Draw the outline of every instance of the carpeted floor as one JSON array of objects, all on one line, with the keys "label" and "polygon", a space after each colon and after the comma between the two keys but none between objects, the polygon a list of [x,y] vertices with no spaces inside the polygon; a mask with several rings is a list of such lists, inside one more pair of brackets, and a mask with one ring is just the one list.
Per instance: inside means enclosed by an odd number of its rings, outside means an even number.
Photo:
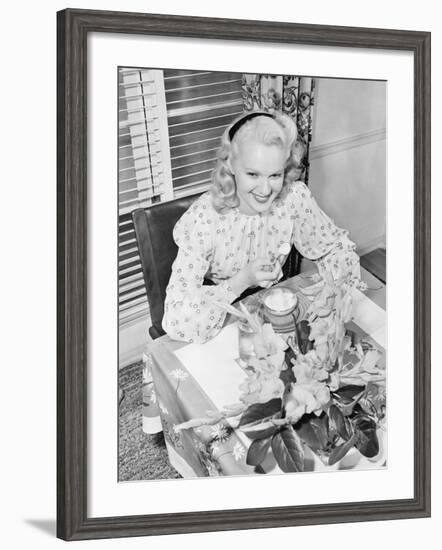
[{"label": "carpeted floor", "polygon": [[138,362],[119,370],[119,388],[125,392],[119,408],[119,481],[180,478],[178,472],[169,464],[167,452],[162,434],[151,436],[144,433],[142,429],[142,363]]}]

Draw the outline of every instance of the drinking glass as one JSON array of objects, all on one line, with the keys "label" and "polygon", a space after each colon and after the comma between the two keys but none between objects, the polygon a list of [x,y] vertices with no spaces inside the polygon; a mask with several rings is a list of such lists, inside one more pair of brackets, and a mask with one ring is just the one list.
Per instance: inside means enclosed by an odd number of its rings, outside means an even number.
[{"label": "drinking glass", "polygon": [[239,354],[239,360],[241,365],[245,367],[249,365],[251,359],[256,357],[255,346],[254,341],[257,333],[249,323],[248,321],[240,319],[238,322]]}]

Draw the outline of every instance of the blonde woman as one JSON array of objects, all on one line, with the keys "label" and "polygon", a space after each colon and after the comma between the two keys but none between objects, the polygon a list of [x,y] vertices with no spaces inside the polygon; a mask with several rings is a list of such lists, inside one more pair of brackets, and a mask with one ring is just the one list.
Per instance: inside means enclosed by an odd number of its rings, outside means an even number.
[{"label": "blonde woman", "polygon": [[[338,228],[320,208],[303,182],[296,180],[297,169],[296,148],[297,129],[293,120],[285,114],[256,111],[242,116],[226,129],[218,155],[218,161],[213,173],[211,189],[198,198],[179,220],[174,229],[174,239],[179,248],[167,289],[163,328],[174,339],[192,342],[203,342],[215,336],[223,326],[225,313],[215,302],[233,303],[247,288],[274,285],[282,276],[281,268],[292,244],[304,257],[316,262],[320,275],[327,271],[336,278],[348,271],[356,284],[360,278],[359,258],[355,252],[355,245],[348,237],[347,231]],[[206,279],[215,284],[205,284]]]}]

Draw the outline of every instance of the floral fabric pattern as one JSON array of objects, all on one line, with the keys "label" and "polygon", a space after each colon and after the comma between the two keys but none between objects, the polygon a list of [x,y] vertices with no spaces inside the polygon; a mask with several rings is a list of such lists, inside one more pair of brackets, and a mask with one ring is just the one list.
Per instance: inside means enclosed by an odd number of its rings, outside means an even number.
[{"label": "floral fabric pattern", "polygon": [[[268,257],[271,263],[279,256],[279,248],[284,243],[291,243],[304,257],[316,262],[320,275],[331,274],[336,279],[346,273],[351,273],[355,283],[360,279],[359,258],[355,252],[355,245],[348,237],[348,232],[337,227],[334,223],[320,208],[303,182],[299,181],[286,186],[267,212],[254,215],[242,214],[237,207],[224,214],[217,213],[213,207],[208,193],[203,194],[178,221],[174,229],[174,239],[179,248],[167,289],[163,329],[174,339],[192,342],[203,342],[215,336],[223,326],[226,314],[215,302],[231,303],[238,297],[229,285],[229,279],[238,273],[251,261],[259,257]],[[216,284],[212,286],[203,284],[205,278]]]}]

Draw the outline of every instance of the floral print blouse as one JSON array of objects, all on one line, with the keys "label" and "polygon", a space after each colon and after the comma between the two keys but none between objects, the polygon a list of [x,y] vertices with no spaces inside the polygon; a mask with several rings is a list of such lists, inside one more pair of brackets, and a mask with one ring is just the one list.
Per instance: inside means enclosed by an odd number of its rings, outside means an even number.
[{"label": "floral print blouse", "polygon": [[[359,257],[354,251],[355,245],[348,237],[348,232],[337,227],[334,223],[320,208],[303,182],[297,181],[286,185],[281,193],[274,201],[268,211],[251,215],[241,213],[237,207],[222,214],[213,209],[209,192],[200,196],[176,223],[173,234],[178,250],[166,294],[163,328],[171,338],[191,342],[204,342],[216,335],[223,326],[226,313],[213,302],[217,301],[231,304],[238,296],[229,285],[229,279],[240,271],[249,262],[258,257],[268,256],[272,263],[279,255],[278,250],[283,243],[293,244],[301,255],[316,262],[320,275],[328,271],[336,278],[349,271],[357,282],[360,276]],[[212,280],[216,285],[203,285],[204,278]]]}]

